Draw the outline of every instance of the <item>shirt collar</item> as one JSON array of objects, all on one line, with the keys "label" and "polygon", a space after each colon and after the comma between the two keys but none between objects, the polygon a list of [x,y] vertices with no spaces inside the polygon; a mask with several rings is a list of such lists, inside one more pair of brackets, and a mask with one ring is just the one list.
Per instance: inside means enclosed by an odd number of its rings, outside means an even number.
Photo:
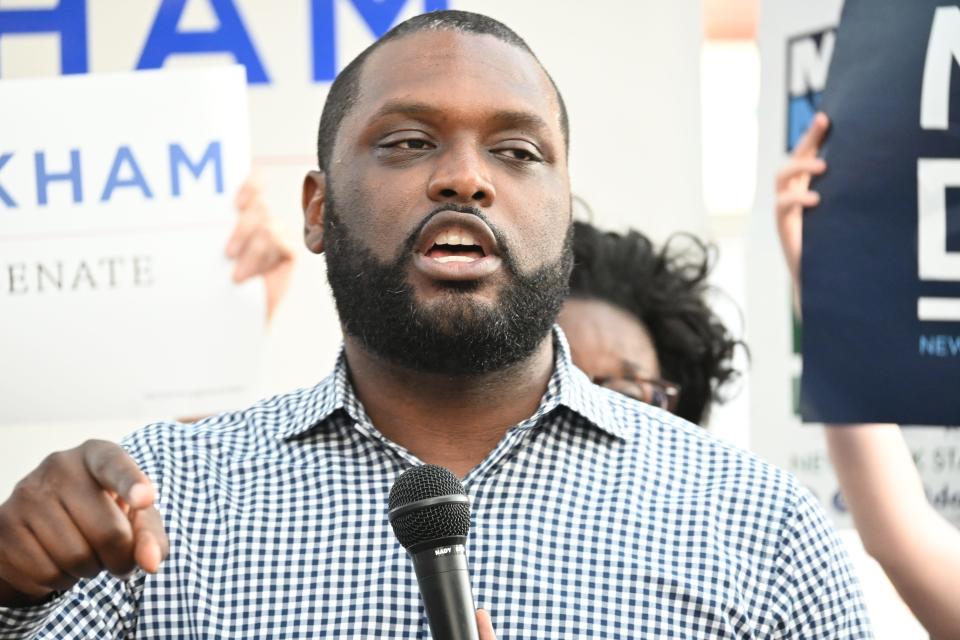
[{"label": "shirt collar", "polygon": [[289,396],[290,421],[277,435],[284,440],[295,438],[322,424],[328,423],[333,414],[344,409],[349,398],[355,398],[348,379],[345,353],[342,346],[334,368],[325,379],[315,386],[295,392]]},{"label": "shirt collar", "polygon": [[623,422],[617,420],[614,414],[608,391],[594,384],[583,371],[574,365],[566,338],[559,326],[554,325],[555,369],[553,377],[558,383],[558,403],[566,407],[606,433],[621,439],[626,439],[628,430]]},{"label": "shirt collar", "polygon": [[[561,406],[579,415],[596,427],[617,438],[626,439],[627,435],[625,426],[615,419],[608,393],[593,383],[584,373],[573,364],[568,343],[560,327],[554,324],[553,333],[555,352],[554,370],[538,409],[530,419],[524,421],[521,426],[533,427],[542,416]],[[361,404],[355,395],[348,378],[345,354],[342,347],[336,363],[330,375],[314,387],[296,392],[290,396],[292,416],[288,426],[278,432],[279,438],[288,439],[299,436],[329,420],[336,411],[343,410],[355,420],[368,420]]]}]

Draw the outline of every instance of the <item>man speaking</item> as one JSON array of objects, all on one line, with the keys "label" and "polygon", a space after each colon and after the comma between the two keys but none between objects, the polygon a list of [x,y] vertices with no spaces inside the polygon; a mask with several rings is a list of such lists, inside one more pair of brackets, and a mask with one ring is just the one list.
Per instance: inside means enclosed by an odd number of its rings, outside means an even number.
[{"label": "man speaking", "polygon": [[[489,611],[500,638],[617,637],[870,638],[859,589],[843,551],[812,498],[789,476],[666,413],[594,385],[572,365],[564,337],[553,325],[571,269],[567,115],[559,91],[524,42],[505,26],[485,16],[450,11],[421,15],[394,28],[351,63],[331,87],[319,126],[319,169],[304,180],[305,242],[324,255],[344,334],[344,350],[333,372],[320,384],[192,425],[159,423],[134,433],[121,447],[97,441],[50,457],[19,484],[0,514],[0,638],[250,638],[429,638],[413,567],[387,522],[388,492],[402,471],[426,462],[447,467],[461,477],[472,504],[467,550],[476,605]],[[491,637],[485,617],[481,637]]]}]

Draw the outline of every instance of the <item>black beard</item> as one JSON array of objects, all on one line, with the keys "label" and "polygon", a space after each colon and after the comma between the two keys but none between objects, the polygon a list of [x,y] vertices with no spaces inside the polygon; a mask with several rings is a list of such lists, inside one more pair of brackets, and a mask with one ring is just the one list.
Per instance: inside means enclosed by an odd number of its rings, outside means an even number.
[{"label": "black beard", "polygon": [[[572,224],[568,229],[561,258],[529,275],[522,274],[502,237],[477,208],[447,205],[427,216],[410,235],[395,260],[386,264],[380,262],[363,243],[352,237],[337,213],[329,190],[325,207],[325,252],[328,278],[344,331],[359,341],[367,350],[401,366],[418,371],[455,376],[474,376],[502,370],[529,357],[550,331],[567,293],[572,265]],[[480,303],[464,294],[477,287],[475,283],[447,282],[448,293],[430,305],[419,305],[406,279],[418,233],[433,214],[450,209],[477,215],[491,227],[498,242],[503,263],[510,277],[495,305]]]}]

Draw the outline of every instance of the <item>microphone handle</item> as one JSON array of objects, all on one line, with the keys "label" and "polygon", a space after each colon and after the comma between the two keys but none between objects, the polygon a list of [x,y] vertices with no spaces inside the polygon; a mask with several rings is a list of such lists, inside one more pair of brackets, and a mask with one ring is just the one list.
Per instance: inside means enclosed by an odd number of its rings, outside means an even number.
[{"label": "microphone handle", "polygon": [[445,544],[441,544],[409,552],[414,564],[433,639],[438,640],[479,640],[476,618],[476,609],[471,589],[469,573],[464,544],[460,543]]}]

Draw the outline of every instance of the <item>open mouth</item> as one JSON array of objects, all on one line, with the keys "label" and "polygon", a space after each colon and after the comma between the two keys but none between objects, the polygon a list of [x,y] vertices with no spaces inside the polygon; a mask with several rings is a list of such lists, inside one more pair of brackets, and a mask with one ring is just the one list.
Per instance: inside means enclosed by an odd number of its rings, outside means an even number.
[{"label": "open mouth", "polygon": [[414,264],[418,270],[432,280],[447,281],[476,281],[493,275],[502,265],[496,238],[490,227],[478,216],[450,210],[440,212],[431,218],[420,232],[419,241],[416,246]]},{"label": "open mouth", "polygon": [[455,227],[440,232],[424,255],[440,263],[463,262],[472,262],[481,259],[487,255],[480,242],[476,240],[471,232],[461,227]]}]

